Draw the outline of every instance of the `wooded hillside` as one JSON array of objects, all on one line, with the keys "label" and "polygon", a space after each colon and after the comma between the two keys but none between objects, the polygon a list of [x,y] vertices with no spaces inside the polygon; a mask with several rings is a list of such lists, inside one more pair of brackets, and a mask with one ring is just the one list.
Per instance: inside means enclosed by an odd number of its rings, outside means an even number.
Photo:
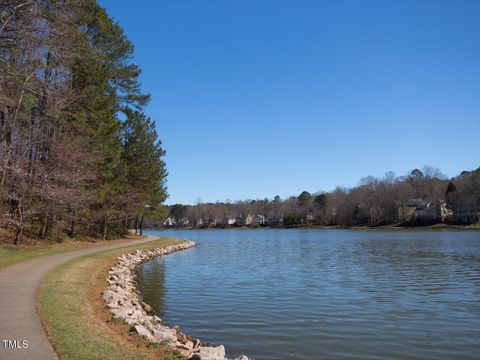
[{"label": "wooded hillside", "polygon": [[480,221],[480,168],[472,171],[464,171],[457,176],[449,179],[438,169],[426,165],[422,170],[415,169],[405,176],[397,176],[392,172],[388,172],[381,178],[370,176],[361,179],[358,186],[350,188],[338,187],[330,192],[317,192],[312,194],[305,190],[299,195],[281,199],[278,195],[271,199],[264,199],[237,201],[233,202],[199,203],[193,206],[178,204],[170,206],[167,220],[160,222],[152,222],[149,226],[182,227],[268,226],[293,226],[309,224],[341,226],[430,225],[437,223],[462,224],[476,223]]}]

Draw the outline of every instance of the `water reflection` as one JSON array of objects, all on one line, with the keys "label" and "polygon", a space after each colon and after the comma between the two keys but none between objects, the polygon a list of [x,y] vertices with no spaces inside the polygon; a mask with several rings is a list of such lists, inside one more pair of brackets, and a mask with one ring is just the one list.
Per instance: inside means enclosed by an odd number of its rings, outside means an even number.
[{"label": "water reflection", "polygon": [[142,297],[144,301],[155,309],[155,314],[163,319],[165,307],[164,300],[166,298],[165,277],[165,265],[162,258],[158,258],[158,259],[147,264],[149,266],[143,266],[141,270],[137,272],[137,282],[142,285],[141,288]]}]

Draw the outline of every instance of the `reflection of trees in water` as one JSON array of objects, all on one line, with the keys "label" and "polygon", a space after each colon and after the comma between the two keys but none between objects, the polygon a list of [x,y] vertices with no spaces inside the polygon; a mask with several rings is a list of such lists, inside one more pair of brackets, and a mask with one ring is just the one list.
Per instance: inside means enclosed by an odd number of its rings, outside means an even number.
[{"label": "reflection of trees in water", "polygon": [[[443,241],[437,237],[433,239],[425,239],[414,241],[407,239],[379,239],[372,241],[360,241],[353,255],[358,271],[362,271],[364,275],[364,284],[367,292],[370,286],[378,290],[383,288],[394,293],[398,301],[404,296],[412,300],[412,294],[420,296],[437,294],[453,295],[461,291],[463,299],[477,300],[480,293],[480,254],[465,253],[465,243],[460,243],[456,245],[449,241]],[[383,299],[383,295],[379,293],[379,298]]]},{"label": "reflection of trees in water", "polygon": [[137,279],[138,287],[141,293],[144,302],[152,306],[155,311],[155,314],[163,319],[165,307],[164,305],[165,293],[165,265],[163,259],[159,258],[140,266],[137,270]]}]

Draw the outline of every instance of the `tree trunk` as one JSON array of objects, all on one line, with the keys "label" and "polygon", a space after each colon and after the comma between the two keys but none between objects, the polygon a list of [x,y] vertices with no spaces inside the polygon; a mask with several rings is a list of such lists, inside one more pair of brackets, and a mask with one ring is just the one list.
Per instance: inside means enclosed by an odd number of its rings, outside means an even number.
[{"label": "tree trunk", "polygon": [[15,239],[14,242],[15,245],[19,245],[18,244],[21,240],[22,235],[23,231],[23,225],[22,225],[17,228]]},{"label": "tree trunk", "polygon": [[73,218],[71,221],[69,233],[69,236],[73,238],[74,236],[75,221]]},{"label": "tree trunk", "polygon": [[19,225],[17,228],[14,244],[17,245],[21,240],[22,235],[23,231],[24,224],[23,209],[21,200],[20,199],[18,207],[19,215]]},{"label": "tree trunk", "polygon": [[[22,104],[25,93],[27,91],[27,87],[26,85],[30,79],[34,74],[30,74],[30,75],[26,77],[22,85],[22,89],[14,111],[12,122],[13,122],[11,128],[16,128],[17,124],[18,116],[20,108]],[[10,158],[12,154],[11,142],[10,138],[10,143],[7,151],[7,155],[4,164],[4,170],[2,176],[1,185],[4,185],[6,178],[8,166],[11,159]],[[10,136],[13,134],[9,134]]]},{"label": "tree trunk", "polygon": [[138,216],[136,216],[134,223],[135,231],[135,235],[138,235]]},{"label": "tree trunk", "polygon": [[40,235],[39,237],[44,240],[46,235],[48,223],[48,212],[45,212],[43,219],[43,223],[42,228],[39,235]]},{"label": "tree trunk", "polygon": [[139,225],[139,233],[141,237],[143,234],[143,223],[144,217],[142,214],[141,219]]},{"label": "tree trunk", "polygon": [[106,240],[107,231],[107,227],[108,223],[107,217],[104,218],[103,231],[102,240]]}]

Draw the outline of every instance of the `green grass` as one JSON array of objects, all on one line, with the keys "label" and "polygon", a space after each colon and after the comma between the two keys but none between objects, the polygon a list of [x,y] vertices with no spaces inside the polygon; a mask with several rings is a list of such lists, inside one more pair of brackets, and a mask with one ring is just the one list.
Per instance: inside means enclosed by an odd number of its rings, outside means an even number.
[{"label": "green grass", "polygon": [[63,248],[48,248],[31,250],[17,249],[4,247],[0,247],[0,268],[10,265],[17,262],[41,256],[49,255],[62,252],[69,251],[69,249]]},{"label": "green grass", "polygon": [[61,359],[163,359],[167,360],[182,359],[177,354],[162,346],[153,346],[135,334],[131,333],[128,325],[118,322],[112,321],[111,316],[106,312],[101,295],[107,285],[105,279],[107,269],[113,265],[117,256],[142,248],[162,247],[182,242],[181,240],[170,238],[162,238],[157,241],[95,254],[79,258],[67,263],[48,274],[39,291],[37,306],[43,325],[52,344]]},{"label": "green grass", "polygon": [[71,251],[112,244],[122,242],[132,241],[135,238],[129,238],[101,241],[92,241],[84,237],[80,237],[78,238],[66,240],[60,243],[56,243],[51,241],[37,241],[39,242],[27,245],[19,245],[18,247],[10,246],[0,246],[0,268],[8,266],[17,262],[43,256],[51,255]]}]

